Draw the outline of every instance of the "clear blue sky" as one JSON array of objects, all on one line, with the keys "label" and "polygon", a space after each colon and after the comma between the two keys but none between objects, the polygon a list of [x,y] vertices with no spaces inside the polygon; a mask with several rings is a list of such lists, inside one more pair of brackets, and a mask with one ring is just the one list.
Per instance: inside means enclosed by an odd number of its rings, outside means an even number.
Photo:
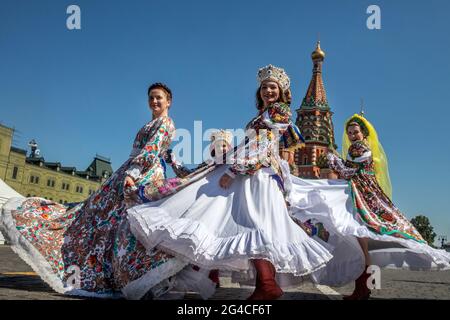
[{"label": "clear blue sky", "polygon": [[[310,57],[319,33],[322,47],[326,53],[323,75],[339,145],[345,119],[359,110],[360,98],[364,98],[367,118],[375,125],[388,155],[395,203],[410,218],[418,214],[428,215],[437,233],[450,236],[450,151],[449,147],[450,81],[449,1],[359,1],[355,0],[325,1],[243,1],[239,0],[201,1],[104,1],[97,0],[74,1],[46,1],[0,0],[0,122],[18,130],[14,145],[24,148],[30,139],[35,137],[46,160],[55,161],[85,169],[96,153],[110,157],[116,169],[127,158],[135,132],[151,118],[146,102],[146,88],[154,81],[165,81],[174,91],[174,99],[171,114],[179,128],[193,129],[194,120],[202,120],[204,128],[241,128],[254,114],[255,75],[258,68],[269,63],[284,67],[291,77],[293,94],[293,110],[297,109],[310,81],[312,65]],[[81,7],[81,30],[70,31],[66,27],[66,9],[72,3]],[[381,7],[381,30],[369,30],[366,26],[366,9],[372,3]]]}]

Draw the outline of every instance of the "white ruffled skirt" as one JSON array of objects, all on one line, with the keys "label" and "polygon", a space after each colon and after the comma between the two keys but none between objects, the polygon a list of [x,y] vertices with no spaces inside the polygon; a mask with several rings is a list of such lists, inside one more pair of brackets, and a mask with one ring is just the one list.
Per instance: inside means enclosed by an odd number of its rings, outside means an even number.
[{"label": "white ruffled skirt", "polygon": [[279,278],[287,274],[286,280],[279,283],[283,286],[289,286],[295,279],[298,284],[300,276],[308,275],[322,268],[332,257],[327,248],[307,235],[289,216],[283,195],[276,182],[264,168],[251,176],[236,176],[230,188],[224,189],[219,186],[219,180],[228,167],[223,165],[188,187],[167,198],[130,208],[128,214],[131,230],[140,242],[148,249],[157,246],[161,249],[202,268],[228,270],[240,273],[234,279],[248,280],[254,277],[253,266],[249,259],[266,259],[274,264]]},{"label": "white ruffled skirt", "polygon": [[388,268],[418,270],[444,270],[450,268],[450,254],[444,250],[436,249],[420,242],[375,233],[371,231],[354,217],[350,188],[346,180],[306,180],[291,175],[292,184],[289,199],[291,206],[291,214],[296,218],[302,221],[310,219],[321,222],[331,235],[327,243],[333,247],[333,259],[328,263],[327,267],[314,274],[316,281],[322,284],[339,286],[354,280],[361,274],[365,267],[364,256],[356,237],[369,238],[369,251],[373,265],[377,265],[381,268]]}]

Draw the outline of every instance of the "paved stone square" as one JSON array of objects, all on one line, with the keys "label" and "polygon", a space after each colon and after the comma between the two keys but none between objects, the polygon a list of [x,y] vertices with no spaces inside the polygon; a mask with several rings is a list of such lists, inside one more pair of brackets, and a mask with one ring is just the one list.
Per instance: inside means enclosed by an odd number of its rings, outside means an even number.
[{"label": "paved stone square", "polygon": [[[404,270],[382,270],[381,279],[381,289],[373,292],[371,299],[377,300],[394,299],[428,299],[433,300],[437,299],[450,300],[450,271],[436,272],[408,271]],[[56,293],[35,274],[28,265],[24,262],[7,245],[0,245],[0,300],[77,300],[86,298],[66,296]],[[308,282],[298,287],[286,290],[281,300],[315,300],[342,299],[342,294],[350,294],[353,288],[352,284],[340,288],[318,287]],[[240,287],[236,284],[232,283],[230,277],[221,277],[221,285],[211,299],[216,300],[245,300],[254,290],[250,287]],[[202,299],[196,294],[190,293],[184,297],[188,300]]]}]

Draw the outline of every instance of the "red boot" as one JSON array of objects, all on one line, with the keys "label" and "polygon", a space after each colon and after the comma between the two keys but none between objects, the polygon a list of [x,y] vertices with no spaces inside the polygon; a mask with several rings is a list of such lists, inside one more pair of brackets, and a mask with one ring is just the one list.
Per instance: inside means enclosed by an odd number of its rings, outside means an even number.
[{"label": "red boot", "polygon": [[353,292],[351,295],[343,297],[343,300],[368,300],[370,296],[371,292],[367,285],[367,281],[370,276],[367,272],[368,265],[366,267],[362,274],[356,279],[355,283],[355,287]]},{"label": "red boot", "polygon": [[209,274],[209,279],[215,283],[216,283],[216,288],[219,288],[220,286],[219,274],[219,270],[215,269],[217,270],[211,270]]},{"label": "red boot", "polygon": [[271,262],[265,260],[259,259],[254,259],[253,262],[256,269],[257,270],[256,285],[255,291],[253,293],[247,300],[271,300],[276,299],[282,296],[283,292],[276,282],[275,279],[275,275],[276,271],[274,267]]}]

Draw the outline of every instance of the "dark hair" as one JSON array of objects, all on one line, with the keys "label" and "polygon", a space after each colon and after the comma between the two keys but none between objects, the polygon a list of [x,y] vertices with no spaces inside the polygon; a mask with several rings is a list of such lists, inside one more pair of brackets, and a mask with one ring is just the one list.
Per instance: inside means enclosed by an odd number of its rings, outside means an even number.
[{"label": "dark hair", "polygon": [[[291,103],[291,91],[289,87],[288,89],[283,91],[278,83],[277,84],[280,92],[280,96],[277,102],[282,102],[290,105]],[[256,94],[256,106],[258,110],[261,110],[263,108],[264,104],[263,100],[262,100],[260,92],[261,88],[261,84],[257,89]]]},{"label": "dark hair", "polygon": [[156,89],[161,89],[166,92],[166,93],[168,100],[172,101],[172,92],[168,86],[163,83],[157,82],[158,83],[154,83],[149,86],[147,94],[150,95],[151,90]]}]

